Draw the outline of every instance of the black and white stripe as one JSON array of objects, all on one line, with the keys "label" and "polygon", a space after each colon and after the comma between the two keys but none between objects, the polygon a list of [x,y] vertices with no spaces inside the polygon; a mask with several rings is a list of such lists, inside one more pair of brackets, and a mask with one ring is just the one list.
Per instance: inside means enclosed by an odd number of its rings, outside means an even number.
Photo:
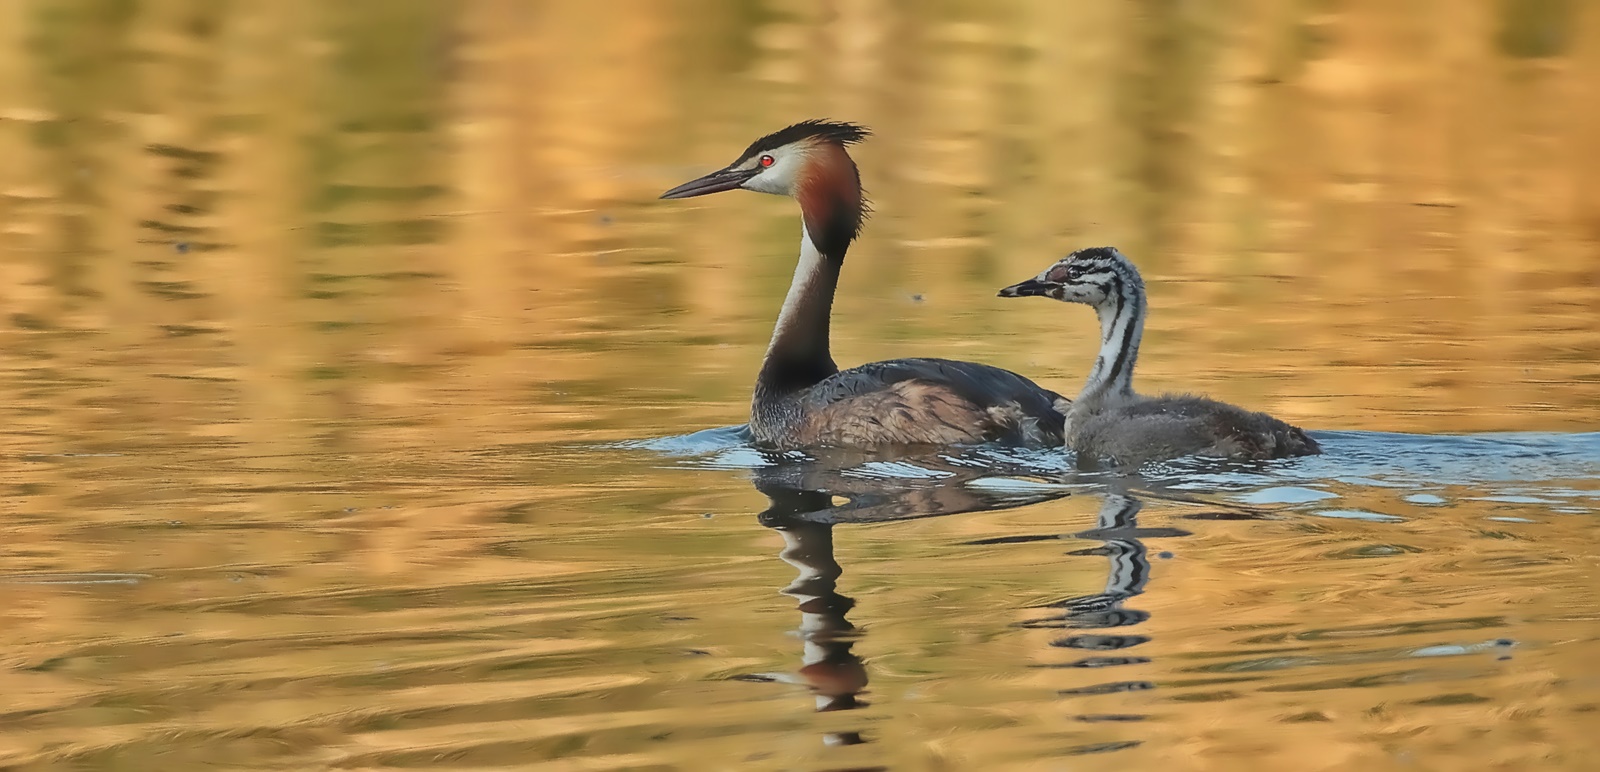
[{"label": "black and white stripe", "polygon": [[1044,274],[1062,285],[1060,299],[1088,304],[1095,308],[1102,328],[1102,344],[1093,369],[1083,390],[1082,395],[1132,395],[1132,375],[1142,337],[1146,305],[1144,286],[1140,274],[1131,262],[1113,247],[1099,247],[1077,251]]}]

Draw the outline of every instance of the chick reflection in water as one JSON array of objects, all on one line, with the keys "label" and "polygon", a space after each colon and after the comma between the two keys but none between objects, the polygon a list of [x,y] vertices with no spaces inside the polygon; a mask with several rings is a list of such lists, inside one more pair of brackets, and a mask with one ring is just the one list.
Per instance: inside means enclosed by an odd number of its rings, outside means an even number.
[{"label": "chick reflection in water", "polygon": [[[770,506],[758,516],[761,524],[778,532],[785,542],[779,557],[797,569],[798,577],[780,592],[795,599],[802,618],[797,633],[804,643],[800,669],[795,673],[766,673],[737,676],[739,680],[804,684],[814,694],[817,712],[852,710],[866,705],[860,698],[869,681],[865,663],[852,650],[860,635],[846,617],[855,602],[836,591],[843,570],[834,556],[833,528],[838,524],[883,522],[1017,507],[1066,496],[1066,490],[1049,488],[1018,493],[968,487],[983,475],[971,468],[952,465],[940,459],[918,459],[917,467],[938,473],[937,480],[885,480],[862,475],[861,468],[834,458],[833,463],[798,463],[771,457],[774,465],[756,470],[754,484],[770,500]],[[823,740],[832,746],[867,743],[860,730],[827,732]]]},{"label": "chick reflection in water", "polygon": [[[1086,673],[1099,673],[1106,668],[1119,668],[1149,664],[1150,659],[1131,652],[1151,640],[1136,630],[1151,617],[1148,612],[1125,605],[1145,592],[1152,568],[1143,538],[1184,537],[1190,533],[1182,529],[1139,527],[1137,517],[1144,504],[1125,489],[1105,491],[1094,528],[1066,536],[1052,535],[1003,537],[969,542],[986,545],[1029,542],[1065,538],[1099,541],[1099,545],[1065,553],[1074,557],[1104,556],[1108,564],[1104,590],[1047,604],[1050,615],[1026,621],[1020,626],[1036,629],[1063,629],[1081,631],[1053,641],[1051,646],[1088,652],[1068,661],[1040,666],[1044,667],[1081,669]],[[1061,696],[1075,699],[1155,689],[1153,681],[1135,678],[1113,678],[1060,691]],[[1142,740],[1101,740],[1070,749],[1071,754],[1101,753],[1136,747]],[[1148,718],[1140,713],[1082,712],[1074,717],[1082,722],[1136,722]]]}]

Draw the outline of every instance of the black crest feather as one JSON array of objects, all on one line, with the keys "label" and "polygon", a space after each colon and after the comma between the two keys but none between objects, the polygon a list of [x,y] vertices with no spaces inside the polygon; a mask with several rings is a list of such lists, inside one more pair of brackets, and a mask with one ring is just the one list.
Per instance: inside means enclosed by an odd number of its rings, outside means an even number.
[{"label": "black crest feather", "polygon": [[1114,260],[1117,254],[1115,248],[1107,246],[1103,247],[1087,247],[1076,250],[1069,255],[1069,259],[1077,261],[1106,260]]},{"label": "black crest feather", "polygon": [[817,138],[836,142],[846,146],[862,141],[871,135],[870,129],[858,124],[820,119],[808,119],[768,134],[754,141],[741,155],[735,165],[759,153],[787,145],[803,139]]}]

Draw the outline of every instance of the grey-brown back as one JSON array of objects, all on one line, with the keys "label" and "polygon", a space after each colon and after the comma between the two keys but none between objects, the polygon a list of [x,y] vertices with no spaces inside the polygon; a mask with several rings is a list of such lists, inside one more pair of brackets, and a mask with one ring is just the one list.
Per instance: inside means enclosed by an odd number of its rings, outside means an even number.
[{"label": "grey-brown back", "polygon": [[895,445],[944,445],[995,441],[1028,446],[1056,446],[1062,444],[1065,418],[1055,405],[1062,396],[1010,371],[975,363],[929,358],[911,358],[872,363],[837,373],[808,388],[789,395],[757,395],[751,429],[761,441],[780,447],[842,446],[847,447],[879,447]]},{"label": "grey-brown back", "polygon": [[1097,459],[1129,466],[1192,455],[1237,460],[1261,460],[1320,454],[1319,444],[1302,429],[1266,414],[1193,395],[1165,395],[1151,398],[1139,397],[1084,414],[1074,425],[1068,443],[1082,460]]}]

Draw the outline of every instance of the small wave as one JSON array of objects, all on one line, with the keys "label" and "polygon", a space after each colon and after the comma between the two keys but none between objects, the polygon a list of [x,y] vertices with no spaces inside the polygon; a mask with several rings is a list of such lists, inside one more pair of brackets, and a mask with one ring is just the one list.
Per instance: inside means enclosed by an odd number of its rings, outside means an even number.
[{"label": "small wave", "polygon": [[752,447],[752,436],[747,425],[735,425],[701,430],[684,434],[616,442],[603,447],[630,450],[642,450],[674,457],[685,457],[702,456],[743,447]]},{"label": "small wave", "polygon": [[106,585],[110,584],[131,585],[153,578],[151,574],[107,572],[103,573],[40,573],[0,575],[0,584],[49,585]]}]

